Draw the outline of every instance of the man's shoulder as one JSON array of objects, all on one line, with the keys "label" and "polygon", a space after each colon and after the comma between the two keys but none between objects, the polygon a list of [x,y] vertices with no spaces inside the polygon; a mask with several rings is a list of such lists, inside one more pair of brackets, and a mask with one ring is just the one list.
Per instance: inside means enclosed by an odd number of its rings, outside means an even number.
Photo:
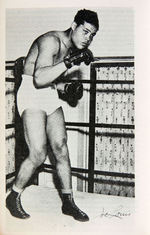
[{"label": "man's shoulder", "polygon": [[56,45],[58,44],[59,46],[60,42],[60,37],[58,32],[56,31],[52,31],[48,32],[38,37],[37,40],[36,40],[39,45],[52,44]]}]

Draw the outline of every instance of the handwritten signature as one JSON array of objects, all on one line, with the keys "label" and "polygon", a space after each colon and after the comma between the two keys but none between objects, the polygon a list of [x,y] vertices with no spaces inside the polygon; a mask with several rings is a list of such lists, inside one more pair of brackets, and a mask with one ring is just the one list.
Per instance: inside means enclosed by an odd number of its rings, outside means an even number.
[{"label": "handwritten signature", "polygon": [[121,204],[118,208],[110,212],[106,211],[104,207],[102,210],[102,213],[99,215],[95,217],[104,217],[111,218],[115,217],[121,219],[124,217],[130,216],[132,214],[128,211],[122,211],[122,209],[124,209],[122,205]]}]

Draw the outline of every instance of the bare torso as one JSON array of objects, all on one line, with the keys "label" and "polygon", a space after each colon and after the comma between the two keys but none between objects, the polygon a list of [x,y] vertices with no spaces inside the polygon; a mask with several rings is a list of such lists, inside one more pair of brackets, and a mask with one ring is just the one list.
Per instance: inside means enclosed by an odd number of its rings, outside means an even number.
[{"label": "bare torso", "polygon": [[50,31],[52,32],[48,32],[42,35],[35,40],[31,46],[31,48],[30,48],[26,58],[25,60],[24,69],[24,74],[31,75],[32,77],[34,72],[35,66],[35,64],[38,56],[39,50],[39,46],[44,45],[45,38],[53,38],[59,41],[59,48],[58,52],[53,58],[53,65],[57,64],[63,61],[64,56],[68,53],[69,43],[68,44],[69,39],[66,32],[68,31]]}]

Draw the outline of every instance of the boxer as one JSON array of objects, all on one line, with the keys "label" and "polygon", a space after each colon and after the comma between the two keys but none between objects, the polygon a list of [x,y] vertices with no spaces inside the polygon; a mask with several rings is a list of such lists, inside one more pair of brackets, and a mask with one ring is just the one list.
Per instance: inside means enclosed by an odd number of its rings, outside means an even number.
[{"label": "boxer", "polygon": [[[18,218],[25,219],[29,218],[30,216],[23,208],[21,201],[21,195],[27,183],[37,168],[45,161],[47,154],[47,146],[50,145],[56,160],[56,169],[61,185],[62,213],[72,216],[76,220],[84,222],[89,220],[88,215],[79,209],[75,203],[73,198],[71,172],[71,167],[68,149],[64,115],[63,110],[59,102],[59,99],[56,87],[57,79],[63,79],[63,74],[73,66],[78,66],[82,63],[89,65],[93,60],[92,52],[88,48],[97,32],[99,28],[97,13],[89,10],[84,9],[79,11],[78,11],[70,28],[64,31],[50,31],[40,36],[33,42],[25,60],[22,79],[22,83],[17,94],[17,106],[23,123],[25,139],[29,149],[29,155],[22,163],[10,193],[6,199],[6,205],[12,215]],[[74,89],[72,85],[65,88],[66,96],[68,97],[75,94],[71,92],[73,91],[77,92],[77,98],[82,97],[82,92],[78,90],[79,85],[73,84],[76,88]]]}]

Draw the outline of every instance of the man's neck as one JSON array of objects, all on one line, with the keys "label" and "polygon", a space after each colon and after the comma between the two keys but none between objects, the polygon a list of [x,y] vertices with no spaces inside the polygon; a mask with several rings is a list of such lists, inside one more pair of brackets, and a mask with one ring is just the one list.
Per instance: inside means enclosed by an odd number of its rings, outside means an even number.
[{"label": "man's neck", "polygon": [[66,48],[69,49],[73,50],[77,50],[77,49],[72,41],[72,29],[70,28],[68,29],[65,31],[64,30],[65,37],[63,38],[63,42]]}]

